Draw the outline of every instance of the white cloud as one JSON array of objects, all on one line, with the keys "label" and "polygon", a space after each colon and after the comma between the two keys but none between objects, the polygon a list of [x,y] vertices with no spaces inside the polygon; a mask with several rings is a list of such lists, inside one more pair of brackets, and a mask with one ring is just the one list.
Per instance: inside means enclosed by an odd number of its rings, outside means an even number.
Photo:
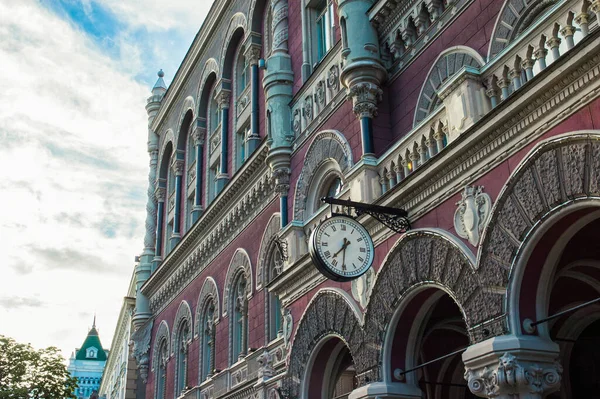
[{"label": "white cloud", "polygon": [[[133,266],[133,257],[142,249],[147,171],[145,98],[149,95],[149,89],[133,80],[133,70],[123,71],[117,62],[105,55],[82,33],[34,0],[0,0],[0,57],[2,64],[0,75],[0,187],[0,251],[3,255],[2,277],[0,281],[0,333],[37,346],[57,345],[67,355],[82,342],[96,310],[102,339],[105,346],[110,342],[122,299],[126,293]],[[133,69],[143,67],[140,60]]]},{"label": "white cloud", "polygon": [[191,30],[197,31],[209,10],[212,4],[212,0],[199,0],[192,2],[188,0],[134,0],[130,1],[114,0],[102,0],[103,4],[111,9],[117,15],[129,24],[135,26],[142,26],[150,30],[164,30],[175,29],[188,31]]}]

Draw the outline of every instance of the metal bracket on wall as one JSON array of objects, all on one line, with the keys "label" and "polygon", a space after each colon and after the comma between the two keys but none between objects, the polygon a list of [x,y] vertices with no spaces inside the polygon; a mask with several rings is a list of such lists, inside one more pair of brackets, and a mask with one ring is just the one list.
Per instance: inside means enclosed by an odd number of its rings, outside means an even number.
[{"label": "metal bracket on wall", "polygon": [[332,205],[332,215],[337,215],[339,214],[333,211],[333,205],[338,205],[347,208],[349,216],[350,212],[350,208],[354,209],[354,214],[358,217],[364,214],[368,214],[393,231],[397,233],[404,233],[411,229],[410,222],[407,217],[408,213],[403,209],[395,208],[363,203],[347,200],[338,199],[330,197],[323,197],[320,201]]}]

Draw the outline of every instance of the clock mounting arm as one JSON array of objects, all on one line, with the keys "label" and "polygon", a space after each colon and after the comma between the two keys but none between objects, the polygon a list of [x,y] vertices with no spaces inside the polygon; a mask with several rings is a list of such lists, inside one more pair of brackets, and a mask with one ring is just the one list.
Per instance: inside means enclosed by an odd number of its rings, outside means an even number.
[{"label": "clock mounting arm", "polygon": [[331,205],[339,205],[348,208],[353,208],[354,212],[357,217],[363,214],[368,214],[393,231],[397,233],[404,233],[411,228],[406,210],[397,208],[369,204],[348,200],[338,199],[331,197],[324,197],[320,200]]}]

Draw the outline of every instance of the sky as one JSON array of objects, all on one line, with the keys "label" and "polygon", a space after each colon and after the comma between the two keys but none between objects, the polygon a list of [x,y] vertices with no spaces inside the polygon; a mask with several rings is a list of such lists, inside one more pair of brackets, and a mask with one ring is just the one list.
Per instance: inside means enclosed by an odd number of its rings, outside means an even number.
[{"label": "sky", "polygon": [[66,358],[82,344],[96,314],[102,345],[109,348],[122,302],[130,282],[135,256],[141,252],[143,243],[148,165],[146,100],[161,68],[168,84],[182,61],[211,5],[213,0],[13,0],[0,0],[0,179],[0,310],[0,333],[39,348],[56,345]]}]

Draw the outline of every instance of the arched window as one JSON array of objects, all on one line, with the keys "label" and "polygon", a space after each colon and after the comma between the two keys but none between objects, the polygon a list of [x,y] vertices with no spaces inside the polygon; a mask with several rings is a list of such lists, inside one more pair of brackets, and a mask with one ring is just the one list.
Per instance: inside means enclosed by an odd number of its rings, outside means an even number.
[{"label": "arched window", "polygon": [[343,186],[342,174],[338,164],[331,160],[324,163],[314,174],[310,183],[308,203],[308,208],[312,214],[321,208],[324,204],[320,199],[324,197],[336,197],[341,193]]},{"label": "arched window", "polygon": [[[267,298],[269,330],[269,341],[276,339],[282,332],[282,313],[281,302],[279,298],[276,294],[269,291],[267,294]],[[282,272],[283,264],[283,256],[279,247],[274,241],[272,245],[271,255],[267,264],[268,266],[266,278],[267,284],[277,277]]]},{"label": "arched window", "polygon": [[167,340],[163,339],[159,347],[158,359],[158,363],[156,366],[156,383],[157,387],[156,392],[156,399],[164,399],[165,397],[166,386],[167,368],[167,364],[169,356],[167,344]]},{"label": "arched window", "polygon": [[232,350],[232,363],[234,363],[246,355],[247,347],[248,323],[248,310],[247,287],[247,281],[243,273],[240,273],[234,283],[234,287],[231,300],[233,305],[232,320],[233,345]]},{"label": "arched window", "polygon": [[435,111],[443,103],[436,92],[442,85],[464,67],[471,67],[478,68],[484,65],[483,60],[479,54],[470,48],[462,46],[459,46],[449,49],[442,53],[432,67],[425,82],[422,87],[414,117],[414,127]]},{"label": "arched window", "polygon": [[220,132],[219,131],[221,119],[220,107],[219,107],[216,96],[216,87],[214,87],[210,96],[209,119],[208,145],[209,153],[208,159],[209,165],[208,169],[207,190],[207,198],[208,202],[212,202],[216,196],[217,192],[217,178],[219,170],[219,157],[213,155],[220,152],[220,141],[216,141],[220,138]]},{"label": "arched window", "polygon": [[188,351],[188,347],[190,342],[190,327],[187,320],[183,320],[179,327],[179,335],[177,339],[175,348],[177,361],[176,366],[176,378],[175,397],[179,396],[186,386],[187,380]]},{"label": "arched window", "polygon": [[202,314],[202,321],[201,321],[199,334],[201,335],[202,349],[202,360],[201,367],[200,382],[204,381],[214,373],[215,339],[216,335],[215,316],[215,306],[212,300],[206,306],[204,311]]}]

